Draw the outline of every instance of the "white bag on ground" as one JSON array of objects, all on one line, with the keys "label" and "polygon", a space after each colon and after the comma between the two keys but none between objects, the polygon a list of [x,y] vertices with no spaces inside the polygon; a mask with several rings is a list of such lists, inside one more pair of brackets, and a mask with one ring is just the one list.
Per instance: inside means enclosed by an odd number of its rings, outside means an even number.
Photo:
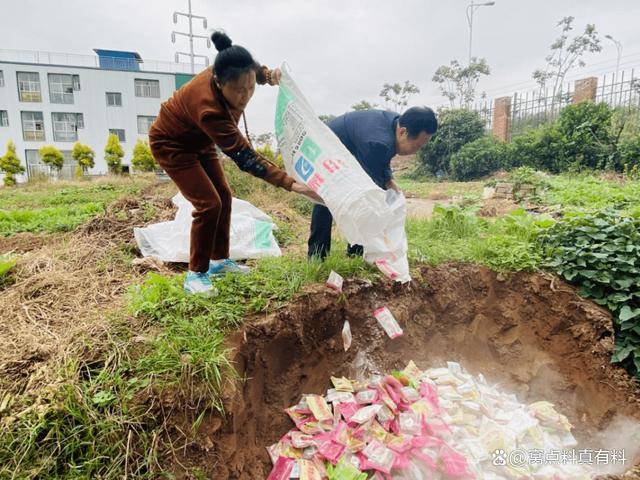
[{"label": "white bag on ground", "polygon": [[406,212],[406,201],[403,195],[390,190],[386,191],[376,185],[337,137],[317,116],[293,80],[287,68],[283,65],[276,111],[275,125],[276,135],[287,172],[298,181],[304,183],[320,195],[331,212],[339,230],[349,243],[363,245],[365,260],[376,264],[388,276],[404,283],[410,280],[407,256],[407,241],[404,227]]},{"label": "white bag on ground", "polygon": [[[232,204],[230,243],[230,258],[234,260],[251,259],[281,256],[281,251],[273,235],[273,230],[277,228],[269,216],[248,202],[233,197]],[[190,233],[193,207],[191,203],[179,192],[171,199],[178,209],[174,220],[150,225],[143,228],[134,228],[134,235],[143,256],[151,256],[167,262],[179,262],[188,263],[190,248]]]}]

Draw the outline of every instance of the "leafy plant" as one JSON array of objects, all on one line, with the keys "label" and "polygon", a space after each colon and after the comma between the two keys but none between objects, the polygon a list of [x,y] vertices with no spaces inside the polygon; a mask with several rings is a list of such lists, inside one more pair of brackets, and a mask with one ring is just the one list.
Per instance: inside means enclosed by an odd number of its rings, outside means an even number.
[{"label": "leafy plant", "polygon": [[418,153],[418,157],[421,162],[433,175],[444,176],[450,174],[450,159],[453,154],[460,150],[463,146],[484,136],[485,130],[485,123],[477,112],[464,109],[449,109],[440,111],[438,115],[439,123],[438,131],[432,138]]},{"label": "leafy plant", "polygon": [[485,136],[465,145],[457,152],[452,155],[450,161],[450,172],[454,179],[461,181],[473,180],[490,174],[500,169],[505,165],[507,149],[505,143],[492,136]]},{"label": "leafy plant", "polygon": [[469,65],[463,66],[456,60],[452,60],[449,65],[443,65],[438,67],[431,80],[439,84],[442,95],[449,100],[451,109],[456,107],[461,108],[469,105],[474,101],[477,84],[481,76],[490,74],[490,69],[485,59],[481,58],[473,57]]},{"label": "leafy plant", "polygon": [[420,92],[420,89],[414,84],[407,80],[403,84],[395,83],[393,84],[385,83],[379,94],[380,97],[384,100],[386,104],[391,104],[395,112],[402,113],[403,109],[408,105],[408,101],[410,97]]},{"label": "leafy plant", "polygon": [[55,171],[59,172],[62,168],[64,164],[64,157],[60,150],[54,146],[44,146],[39,149],[39,154],[41,158],[42,162],[50,167]]},{"label": "leafy plant", "polygon": [[107,144],[104,151],[105,153],[105,160],[111,173],[117,174],[122,171],[122,159],[124,156],[124,151],[116,134],[110,134],[108,137]]},{"label": "leafy plant", "polygon": [[131,162],[135,169],[144,172],[150,172],[155,170],[156,163],[149,146],[148,142],[138,139],[133,150],[133,156]]},{"label": "leafy plant", "polygon": [[369,110],[378,108],[378,104],[373,104],[365,100],[361,100],[361,101],[351,106],[351,108],[355,111]]},{"label": "leafy plant", "polygon": [[78,165],[81,169],[83,174],[85,174],[89,168],[93,168],[95,165],[94,156],[95,158],[95,153],[89,146],[76,142],[73,147],[72,152],[72,156],[78,163]]},{"label": "leafy plant", "polygon": [[15,175],[26,172],[20,161],[16,153],[16,149],[15,145],[11,140],[7,144],[7,152],[0,159],[0,172],[4,173],[3,181],[5,186],[12,186],[16,185]]},{"label": "leafy plant", "polygon": [[580,294],[609,309],[613,313],[616,338],[616,344],[612,362],[620,362],[633,373],[640,374],[640,219],[624,215],[615,210],[607,209],[596,213],[571,215],[559,222],[542,237],[542,242],[548,267],[569,282],[578,285]]},{"label": "leafy plant", "polygon": [[17,258],[14,256],[8,254],[0,255],[0,288],[4,287],[12,282],[11,273],[17,263]]}]

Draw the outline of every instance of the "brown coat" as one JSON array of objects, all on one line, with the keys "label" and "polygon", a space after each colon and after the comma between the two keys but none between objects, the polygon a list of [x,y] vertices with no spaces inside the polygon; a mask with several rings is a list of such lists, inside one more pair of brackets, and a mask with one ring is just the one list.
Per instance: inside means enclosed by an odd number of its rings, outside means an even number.
[{"label": "brown coat", "polygon": [[[242,112],[228,105],[219,89],[215,86],[212,68],[207,68],[174,93],[172,97],[161,105],[160,112],[149,133],[150,143],[158,149],[167,147],[172,150],[181,150],[188,153],[207,154],[215,161],[215,144],[226,154],[232,156],[242,150],[252,149],[249,143],[240,131],[238,125]],[[263,179],[272,185],[290,190],[294,180],[279,168],[257,155],[258,160],[265,165],[267,172]],[[258,84],[265,84],[265,66],[257,75]],[[156,158],[164,169],[163,158]]]}]

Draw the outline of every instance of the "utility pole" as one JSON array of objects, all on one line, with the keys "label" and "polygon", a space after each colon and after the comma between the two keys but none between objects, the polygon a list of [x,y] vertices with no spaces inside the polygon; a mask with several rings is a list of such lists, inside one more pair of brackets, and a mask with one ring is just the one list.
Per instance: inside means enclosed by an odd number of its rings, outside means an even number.
[{"label": "utility pole", "polygon": [[622,52],[623,47],[621,42],[615,39],[610,35],[607,35],[604,37],[610,40],[615,44],[617,51],[616,75],[616,79],[617,81],[618,77]]},{"label": "utility pole", "polygon": [[206,17],[195,15],[192,12],[191,0],[188,0],[188,12],[174,12],[173,17],[173,23],[178,24],[178,16],[183,16],[188,18],[189,24],[189,32],[172,31],[171,36],[172,43],[176,43],[176,35],[187,36],[189,39],[190,48],[189,53],[183,52],[175,52],[175,60],[177,64],[179,61],[180,55],[184,55],[190,57],[191,73],[195,75],[195,58],[197,57],[204,58],[206,67],[209,65],[209,58],[205,55],[199,55],[194,53],[194,38],[201,38],[206,40],[207,48],[211,48],[211,41],[209,37],[205,35],[197,35],[193,33],[193,19],[201,19],[203,23],[203,28],[207,29],[207,21]]}]

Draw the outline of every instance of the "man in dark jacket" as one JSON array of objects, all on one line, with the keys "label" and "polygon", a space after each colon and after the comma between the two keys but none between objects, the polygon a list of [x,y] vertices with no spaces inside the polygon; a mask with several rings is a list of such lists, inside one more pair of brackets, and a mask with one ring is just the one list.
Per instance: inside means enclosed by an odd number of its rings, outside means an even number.
[{"label": "man in dark jacket", "polygon": [[[393,178],[390,162],[395,155],[413,155],[428,142],[437,129],[437,119],[432,109],[425,107],[412,107],[401,115],[393,112],[378,110],[367,110],[350,112],[340,116],[329,122],[328,126],[338,137],[344,145],[357,160],[365,171],[380,188],[400,191]],[[308,243],[308,257],[317,256],[324,259],[331,249],[331,236],[332,216],[328,208],[316,204],[313,210],[311,224],[311,231]],[[362,255],[363,251],[361,245],[348,245],[348,255]]]}]

